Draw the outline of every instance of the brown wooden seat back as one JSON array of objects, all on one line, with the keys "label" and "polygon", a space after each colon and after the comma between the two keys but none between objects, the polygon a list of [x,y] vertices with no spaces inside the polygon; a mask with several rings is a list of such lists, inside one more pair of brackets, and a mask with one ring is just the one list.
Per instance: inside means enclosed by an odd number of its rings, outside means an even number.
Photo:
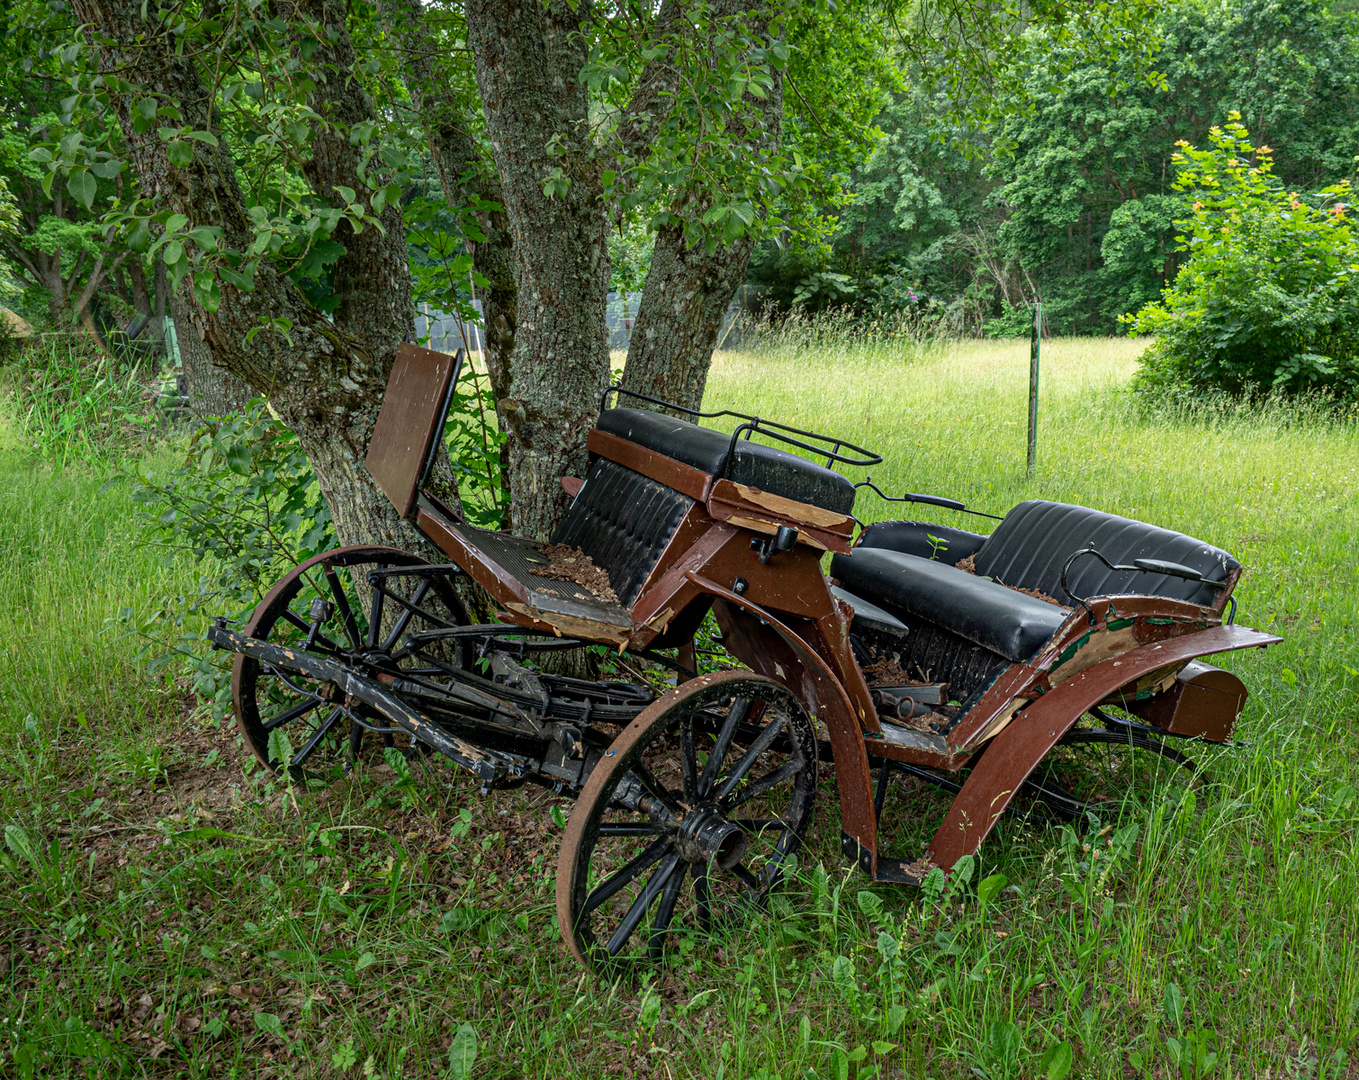
[{"label": "brown wooden seat back", "polygon": [[369,445],[365,462],[370,473],[404,519],[412,516],[419,490],[426,476],[443,427],[464,354],[462,350],[450,355],[403,343],[399,348]]}]

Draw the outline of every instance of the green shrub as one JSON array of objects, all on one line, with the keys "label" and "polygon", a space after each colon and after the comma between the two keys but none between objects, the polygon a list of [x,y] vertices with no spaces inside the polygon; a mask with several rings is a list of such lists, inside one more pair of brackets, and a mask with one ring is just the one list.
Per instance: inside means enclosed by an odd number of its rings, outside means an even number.
[{"label": "green shrub", "polygon": [[1270,148],[1252,146],[1236,112],[1227,125],[1210,129],[1211,148],[1201,149],[1179,142],[1177,189],[1193,194],[1192,219],[1175,223],[1184,231],[1176,240],[1189,257],[1163,296],[1128,318],[1133,333],[1157,336],[1144,355],[1133,386],[1140,391],[1195,390],[1316,392],[1349,399],[1359,394],[1359,243],[1352,229],[1349,181],[1306,194],[1288,190],[1273,174]]}]

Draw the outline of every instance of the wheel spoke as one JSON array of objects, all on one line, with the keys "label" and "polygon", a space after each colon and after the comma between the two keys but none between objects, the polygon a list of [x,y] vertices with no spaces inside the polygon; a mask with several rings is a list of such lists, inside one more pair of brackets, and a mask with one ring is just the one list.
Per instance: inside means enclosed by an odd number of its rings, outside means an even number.
[{"label": "wheel spoke", "polygon": [[590,913],[604,903],[625,886],[635,879],[648,867],[659,861],[672,847],[669,837],[662,837],[655,841],[590,893],[582,909],[582,915]]},{"label": "wheel spoke", "polygon": [[362,640],[352,608],[333,566],[327,565],[324,569],[324,574],[346,634],[353,649],[359,648]]},{"label": "wheel spoke", "polygon": [[336,722],[343,714],[343,710],[337,706],[304,745],[301,749],[296,752],[290,763],[294,767],[300,766],[314,751],[324,737],[332,728]]},{"label": "wheel spoke", "polygon": [[608,941],[606,949],[610,957],[616,956],[645,916],[647,910],[662,890],[679,865],[679,856],[673,853],[667,856],[643,888]]},{"label": "wheel spoke", "polygon": [[675,907],[681,891],[685,875],[686,866],[681,862],[677,871],[671,875],[665,886],[653,925],[648,951],[652,961],[659,961],[663,951],[665,933],[672,919]]},{"label": "wheel spoke", "polygon": [[638,823],[605,823],[601,825],[599,831],[601,836],[630,836],[661,835],[666,832],[661,826],[655,824],[636,822]]},{"label": "wheel spoke", "polygon": [[316,696],[284,712],[277,715],[262,725],[263,731],[267,734],[279,727],[300,717],[324,703],[324,699]]},{"label": "wheel spoke", "polygon": [[690,716],[683,719],[680,726],[681,765],[683,777],[683,791],[685,799],[692,805],[698,801],[696,751],[695,747],[693,718]]},{"label": "wheel spoke", "polygon": [[739,863],[731,868],[730,872],[757,894],[763,891],[764,886],[756,876],[748,869]]},{"label": "wheel spoke", "polygon": [[[341,647],[325,635],[318,632],[313,639],[313,646],[321,646],[322,650],[338,655],[342,652]],[[307,621],[289,609],[285,609],[282,616],[299,629],[310,634],[311,626]]]},{"label": "wheel spoke", "polygon": [[[786,726],[786,717],[780,716],[765,727],[750,745],[745,753],[733,767],[731,772],[713,796],[719,802],[727,796],[744,777],[754,763],[769,747]],[[794,751],[800,766],[800,759],[796,746]]]},{"label": "wheel spoke", "polygon": [[[373,599],[367,638],[367,647],[372,648],[376,647],[380,633],[386,593],[381,585],[372,586]],[[385,564],[377,564],[377,569],[386,569]]]},{"label": "wheel spoke", "polygon": [[396,642],[409,624],[413,615],[419,610],[418,606],[428,592],[432,584],[432,579],[427,577],[421,580],[415,592],[409,601],[401,601],[403,610],[382,646],[383,651],[388,651]]},{"label": "wheel spoke", "polygon": [[729,708],[728,713],[716,739],[698,785],[699,796],[707,796],[719,772],[737,728],[749,711],[751,699],[742,697],[734,700]]},{"label": "wheel spoke", "polygon": [[633,765],[631,771],[646,791],[656,799],[669,811],[677,816],[683,816],[683,810],[669,790],[665,788],[646,765],[639,761]]},{"label": "wheel spoke", "polygon": [[774,788],[795,775],[802,767],[801,763],[794,761],[788,761],[773,771],[741,788],[730,795],[720,804],[723,810],[727,812]]}]

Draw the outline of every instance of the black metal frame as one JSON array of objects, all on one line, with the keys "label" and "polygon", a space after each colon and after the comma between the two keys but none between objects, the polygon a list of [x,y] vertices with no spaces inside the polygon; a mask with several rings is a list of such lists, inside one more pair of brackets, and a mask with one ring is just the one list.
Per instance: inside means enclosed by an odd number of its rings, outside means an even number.
[{"label": "black metal frame", "polygon": [[[797,428],[763,418],[730,410],[704,412],[612,385],[602,393],[600,408],[601,413],[608,408],[607,401],[610,394],[623,395],[702,419],[729,417],[744,421],[731,433],[725,469],[729,468],[736,445],[743,432],[747,441],[757,432],[775,440],[797,447],[817,456],[826,456],[827,468],[834,462],[854,467],[869,467],[882,463],[883,459],[880,455],[839,438]],[[801,441],[791,435],[796,435],[830,445],[830,450]],[[846,449],[863,457],[848,457],[839,452]]]}]

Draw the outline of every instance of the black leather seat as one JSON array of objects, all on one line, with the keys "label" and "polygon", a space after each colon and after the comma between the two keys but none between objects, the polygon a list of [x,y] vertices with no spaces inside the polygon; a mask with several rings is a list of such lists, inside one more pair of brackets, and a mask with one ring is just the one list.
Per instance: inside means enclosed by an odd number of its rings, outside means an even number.
[{"label": "black leather seat", "polygon": [[907,618],[924,619],[1013,662],[1030,659],[1062,624],[1070,610],[1026,595],[943,563],[893,550],[860,545],[849,555],[835,555],[830,572],[846,589]]},{"label": "black leather seat", "polygon": [[[1072,553],[1091,544],[1112,563],[1129,564],[1136,558],[1151,558],[1188,565],[1209,581],[1222,581],[1240,565],[1229,553],[1185,534],[1084,507],[1033,499],[1015,506],[976,552],[975,573],[1014,586],[1038,590],[1066,602],[1060,583],[1060,571]],[[1081,598],[1126,593],[1158,595],[1210,606],[1223,590],[1191,580],[1141,572],[1113,572],[1091,555],[1076,561],[1067,577],[1072,593]]]},{"label": "black leather seat", "polygon": [[791,453],[743,439],[738,440],[734,455],[730,455],[730,435],[661,413],[647,410],[618,408],[602,411],[596,426],[600,430],[635,443],[713,475],[845,515],[852,514],[855,492],[852,482],[837,473]]}]

